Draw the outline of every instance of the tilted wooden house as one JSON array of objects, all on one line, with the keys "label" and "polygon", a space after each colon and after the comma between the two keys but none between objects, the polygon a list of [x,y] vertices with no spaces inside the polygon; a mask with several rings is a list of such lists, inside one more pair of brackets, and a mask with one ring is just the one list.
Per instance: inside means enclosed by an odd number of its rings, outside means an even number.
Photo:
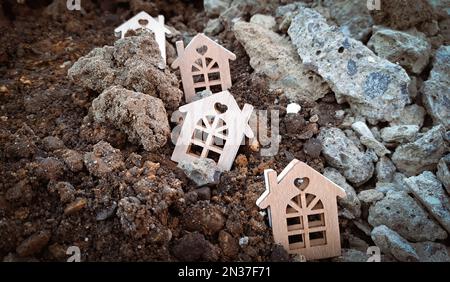
[{"label": "tilted wooden house", "polygon": [[266,190],[255,203],[262,209],[268,208],[270,225],[271,224],[275,243],[281,244],[289,253],[299,254],[310,260],[339,256],[341,251],[339,225],[338,221],[337,196],[346,197],[345,191],[303,162],[294,159],[279,175],[272,169],[264,170]]},{"label": "tilted wooden house", "polygon": [[180,70],[186,103],[190,103],[198,92],[205,90],[209,90],[213,93],[217,93],[228,89],[232,86],[229,63],[229,60],[235,60],[236,56],[228,50],[201,33],[196,35],[184,49],[183,41],[176,42],[178,56],[172,64],[172,68],[180,68]]},{"label": "tilted wooden house", "polygon": [[248,123],[254,107],[246,103],[241,111],[233,96],[227,91],[223,91],[182,106],[178,109],[182,113],[186,113],[181,130],[177,139],[176,146],[173,152],[171,159],[176,162],[184,160],[191,161],[201,158],[208,158],[213,159],[221,170],[230,170],[240,146],[244,140],[244,135],[249,138],[253,138],[253,132]]},{"label": "tilted wooden house", "polygon": [[141,12],[137,14],[118,27],[114,30],[117,37],[124,38],[125,34],[130,30],[146,29],[150,30],[154,33],[155,39],[159,47],[160,52],[163,59],[164,64],[166,64],[166,42],[165,35],[172,33],[165,27],[164,20],[164,15],[159,15],[157,20],[142,10]]}]

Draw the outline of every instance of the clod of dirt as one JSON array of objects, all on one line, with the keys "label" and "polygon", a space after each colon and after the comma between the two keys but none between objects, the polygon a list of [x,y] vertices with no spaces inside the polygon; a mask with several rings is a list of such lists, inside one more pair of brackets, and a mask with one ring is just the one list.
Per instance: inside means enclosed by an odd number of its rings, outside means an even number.
[{"label": "clod of dirt", "polygon": [[239,251],[239,245],[237,240],[231,235],[227,232],[223,230],[221,230],[218,237],[219,243],[224,255],[231,259],[234,259],[237,255]]},{"label": "clod of dirt", "polygon": [[20,129],[15,132],[15,134],[11,136],[12,141],[5,145],[5,152],[8,157],[15,158],[27,158],[32,157],[35,153],[37,149],[36,142],[38,139],[31,128],[25,123]]},{"label": "clod of dirt", "polygon": [[49,231],[41,231],[32,235],[21,243],[17,248],[16,250],[17,254],[21,257],[27,257],[35,254],[40,252],[47,244],[50,239],[51,235]]},{"label": "clod of dirt", "polygon": [[57,137],[52,136],[48,136],[41,140],[43,141],[42,142],[43,146],[46,151],[54,151],[60,149],[64,149],[65,147],[64,142]]},{"label": "clod of dirt", "polygon": [[279,245],[274,245],[272,251],[270,258],[270,261],[275,262],[286,262],[290,261],[290,257],[286,250],[285,250],[283,246]]},{"label": "clod of dirt", "polygon": [[431,1],[424,0],[420,0],[414,1],[414,5],[411,5],[411,2],[406,0],[391,0],[389,1],[383,1],[382,6],[380,10],[375,10],[371,11],[372,18],[376,24],[388,26],[397,29],[407,29],[416,25],[422,22],[429,21],[433,19],[433,7],[429,4]]},{"label": "clod of dirt", "polygon": [[204,235],[197,232],[193,232],[186,235],[179,239],[175,245],[172,249],[172,252],[175,257],[182,261],[196,261],[201,260],[212,261],[217,260],[218,254],[217,250],[210,242],[205,239]]},{"label": "clod of dirt", "polygon": [[52,157],[48,157],[46,158],[42,158],[37,161],[34,165],[35,172],[36,176],[40,179],[49,181],[52,180],[56,180],[62,177],[64,173],[65,169],[65,167],[64,163],[60,160],[56,158]]},{"label": "clod of dirt", "polygon": [[9,201],[10,202],[20,203],[24,202],[27,203],[31,201],[33,196],[33,193],[32,188],[27,179],[24,179],[19,182],[12,187],[7,190],[5,194],[5,199]]},{"label": "clod of dirt", "polygon": [[78,172],[82,170],[84,165],[83,162],[83,155],[80,153],[74,150],[70,149],[66,149],[62,150],[58,150],[56,153],[60,156],[61,161],[62,159],[70,171],[74,172]]},{"label": "clod of dirt", "polygon": [[179,83],[177,77],[169,71],[169,68],[164,68],[163,62],[157,45],[152,34],[148,32],[143,32],[136,36],[126,37],[115,42],[113,46],[106,46],[102,48],[95,48],[87,55],[81,58],[69,69],[68,74],[69,78],[77,84],[99,92],[101,92],[111,86],[118,85],[122,86],[127,89],[147,94],[159,98],[164,101],[167,108],[174,109],[178,107],[182,97],[182,92],[178,87]]},{"label": "clod of dirt", "polygon": [[74,214],[78,212],[87,206],[87,199],[85,198],[81,198],[77,199],[73,202],[67,205],[67,206],[64,210],[64,214],[66,215],[70,215]]},{"label": "clod of dirt", "polygon": [[74,200],[76,191],[72,184],[68,182],[59,182],[54,185],[51,181],[49,184],[49,190],[52,192],[57,192],[59,196],[62,203],[67,203]]},{"label": "clod of dirt", "polygon": [[99,122],[112,124],[127,134],[130,142],[142,144],[145,150],[149,151],[153,151],[165,145],[170,134],[170,129],[165,108],[163,102],[159,99],[142,93],[130,91],[119,86],[114,86],[101,93],[92,103],[92,108],[94,120]]},{"label": "clod of dirt", "polygon": [[184,224],[187,230],[194,231],[199,231],[207,235],[211,235],[216,233],[222,229],[225,224],[226,220],[221,210],[217,206],[209,204],[202,207],[202,202],[198,202],[197,206],[190,207],[186,210],[184,220]]},{"label": "clod of dirt", "polygon": [[93,175],[100,177],[106,177],[110,173],[123,167],[124,165],[122,154],[121,155],[120,150],[114,148],[108,143],[104,141],[101,141],[94,146],[92,152],[89,152],[84,155],[84,162],[89,172]]}]

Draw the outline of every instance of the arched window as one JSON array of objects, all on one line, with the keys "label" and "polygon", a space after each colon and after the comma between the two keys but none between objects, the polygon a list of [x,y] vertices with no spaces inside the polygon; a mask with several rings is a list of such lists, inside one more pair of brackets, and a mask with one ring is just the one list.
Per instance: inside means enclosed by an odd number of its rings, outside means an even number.
[{"label": "arched window", "polygon": [[228,135],[228,127],[225,121],[218,115],[209,115],[205,116],[198,121],[195,127],[187,153],[199,157],[204,157],[213,159],[217,164],[225,146]]},{"label": "arched window", "polygon": [[204,45],[196,49],[199,56],[197,58],[193,63],[191,69],[193,80],[194,85],[195,93],[205,90],[209,90],[213,93],[222,92],[222,83],[221,79],[219,66],[217,61],[211,58],[206,56],[206,53],[208,48]]},{"label": "arched window", "polygon": [[323,245],[326,245],[326,232],[324,208],[322,201],[316,195],[305,192],[309,184],[309,179],[305,178],[301,179],[299,178],[295,180],[302,183],[295,183],[297,188],[299,189],[299,194],[290,200],[286,207],[286,220],[288,235],[289,249],[292,250]]}]

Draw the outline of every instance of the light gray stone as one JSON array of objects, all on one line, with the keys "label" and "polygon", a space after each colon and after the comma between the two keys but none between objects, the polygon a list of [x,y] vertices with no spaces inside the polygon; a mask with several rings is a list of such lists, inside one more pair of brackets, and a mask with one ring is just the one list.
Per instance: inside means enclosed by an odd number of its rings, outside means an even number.
[{"label": "light gray stone", "polygon": [[390,123],[391,126],[404,125],[415,125],[419,126],[419,129],[423,125],[426,112],[424,108],[415,104],[414,104],[407,106],[403,109],[399,118],[395,119],[391,122]]},{"label": "light gray stone", "polygon": [[217,19],[209,19],[204,29],[204,33],[207,35],[212,36],[216,35],[223,31],[224,28],[221,22],[220,23],[220,19],[216,18]]},{"label": "light gray stone", "polygon": [[425,171],[420,175],[408,178],[405,180],[407,184],[410,188],[416,199],[420,201],[435,219],[450,233],[450,200],[444,189],[439,181],[433,173],[429,171]]},{"label": "light gray stone", "polygon": [[431,45],[424,34],[416,31],[414,32],[405,32],[382,27],[374,27],[374,32],[367,45],[370,48],[379,56],[388,60],[393,63],[398,63],[408,71],[419,75],[428,64],[431,51]]},{"label": "light gray stone", "polygon": [[386,254],[390,254],[399,261],[404,262],[412,262],[419,261],[419,257],[414,248],[408,242],[396,232],[384,225],[381,225],[376,227],[372,230],[371,237],[375,244],[380,248],[381,252]]},{"label": "light gray stone", "polygon": [[356,185],[360,185],[368,181],[372,177],[374,170],[374,165],[368,155],[360,151],[350,139],[345,135],[343,131],[337,128],[322,128],[318,138],[321,142],[323,147],[322,152],[328,163],[340,171],[348,181]]},{"label": "light gray stone", "polygon": [[178,167],[182,169],[185,173],[187,177],[193,181],[197,186],[202,186],[210,184],[216,184],[220,181],[221,170],[217,166],[214,160],[206,158],[202,158],[194,161],[182,161],[178,163]]},{"label": "light gray stone", "polygon": [[447,235],[446,231],[442,229],[439,225],[429,218],[427,214],[414,199],[405,192],[393,191],[388,191],[385,197],[370,207],[369,211],[368,222],[373,226],[385,225],[396,232],[407,240],[415,242],[426,241],[434,241],[440,239],[446,239]]},{"label": "light gray stone", "polygon": [[289,101],[294,102],[314,101],[323,97],[329,90],[328,85],[324,82],[322,78],[306,68],[302,63],[294,48],[287,38],[281,36],[256,24],[240,21],[235,24],[233,28],[235,35],[238,40],[244,47],[250,58],[250,64],[256,72],[267,76],[270,89],[282,89]]},{"label": "light gray stone", "polygon": [[371,124],[380,121],[390,121],[399,117],[406,104],[410,101],[408,90],[410,79],[405,71],[399,66],[377,56],[361,42],[346,36],[334,26],[329,26],[324,18],[314,10],[306,8],[300,8],[298,13],[293,19],[288,33],[304,64],[308,66],[323,77],[328,83],[334,92],[339,103],[348,102],[355,113],[364,116]]},{"label": "light gray stone", "polygon": [[338,202],[341,206],[345,208],[351,212],[355,218],[360,217],[361,213],[361,205],[356,193],[353,187],[347,183],[345,178],[335,168],[326,167],[324,170],[323,175],[330,180],[345,190],[346,194],[346,198],[338,198]]},{"label": "light gray stone", "polygon": [[386,155],[391,153],[383,144],[374,138],[373,137],[361,136],[360,139],[361,143],[364,145],[368,148],[373,149],[377,156],[382,157]]},{"label": "light gray stone", "polygon": [[450,171],[449,167],[450,161],[450,154],[448,154],[442,158],[439,162],[437,167],[437,171],[436,175],[443,185],[449,195],[450,193]]},{"label": "light gray stone", "polygon": [[129,141],[138,144],[142,144],[145,150],[149,151],[153,151],[165,145],[170,134],[170,128],[163,102],[158,98],[138,92],[131,91],[118,86],[114,86],[107,89],[92,102],[92,111],[94,120],[98,122],[111,124],[128,135]]},{"label": "light gray stone", "polygon": [[376,165],[376,170],[377,178],[378,182],[391,182],[393,179],[396,168],[392,161],[387,157],[386,158],[385,156],[380,158]]},{"label": "light gray stone", "polygon": [[435,123],[444,125],[446,129],[450,129],[450,55],[450,46],[443,46],[436,51],[436,53],[432,70],[428,80],[424,82],[422,91],[423,93],[423,101],[428,113],[431,115]]},{"label": "light gray stone", "polygon": [[359,193],[358,195],[358,199],[359,199],[361,203],[367,204],[369,205],[378,201],[384,198],[384,194],[378,190],[374,189],[367,189],[369,190],[364,190]]},{"label": "light gray stone", "polygon": [[415,125],[398,125],[400,126],[396,126],[386,127],[381,130],[381,136],[383,140],[383,141],[387,142],[400,143],[404,143],[411,142],[415,140],[419,131],[419,126]]},{"label": "light gray stone", "polygon": [[274,30],[276,25],[276,23],[275,18],[269,15],[259,14],[254,14],[250,19],[250,23],[252,23],[262,27],[269,30]]},{"label": "light gray stone", "polygon": [[445,133],[443,126],[439,125],[432,128],[421,137],[414,142],[401,145],[397,147],[392,157],[392,160],[399,171],[409,176],[416,175],[426,170],[434,170],[441,157],[447,150],[443,136]]},{"label": "light gray stone", "polygon": [[421,262],[450,262],[450,257],[446,246],[442,244],[433,242],[422,242],[418,243],[414,243],[410,244],[415,248],[416,253],[417,253]]},{"label": "light gray stone", "polygon": [[333,262],[367,262],[370,256],[364,252],[354,249],[342,249],[341,254],[340,256],[332,259]]},{"label": "light gray stone", "polygon": [[232,0],[203,0],[203,3],[204,9],[207,15],[211,17],[216,16],[218,16],[230,7]]}]

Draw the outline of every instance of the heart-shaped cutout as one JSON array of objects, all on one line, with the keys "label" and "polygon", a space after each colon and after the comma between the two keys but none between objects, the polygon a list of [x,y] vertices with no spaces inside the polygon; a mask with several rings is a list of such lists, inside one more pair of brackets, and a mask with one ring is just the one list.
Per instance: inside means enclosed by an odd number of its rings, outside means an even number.
[{"label": "heart-shaped cutout", "polygon": [[197,53],[198,53],[203,56],[205,55],[208,49],[206,45],[202,45],[204,46],[201,46],[196,49]]},{"label": "heart-shaped cutout", "polygon": [[218,102],[214,104],[214,107],[217,112],[221,114],[225,113],[228,109],[229,108],[225,105]]},{"label": "heart-shaped cutout", "polygon": [[141,26],[147,26],[149,22],[147,21],[149,20],[143,19],[139,19],[138,22]]},{"label": "heart-shaped cutout", "polygon": [[304,191],[309,185],[309,178],[305,177],[303,178],[297,178],[294,180],[294,184],[299,190]]}]

